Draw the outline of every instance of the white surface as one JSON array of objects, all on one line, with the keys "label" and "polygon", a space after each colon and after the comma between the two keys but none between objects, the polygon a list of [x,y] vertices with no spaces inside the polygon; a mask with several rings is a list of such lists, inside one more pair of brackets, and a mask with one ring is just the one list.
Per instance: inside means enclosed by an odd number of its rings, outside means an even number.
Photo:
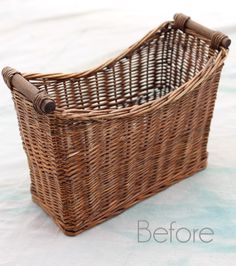
[{"label": "white surface", "polygon": [[[0,265],[150,265],[235,265],[236,257],[236,137],[236,47],[233,42],[230,54],[223,72],[211,130],[209,146],[209,166],[206,170],[133,207],[124,213],[74,238],[64,236],[45,213],[31,201],[29,186],[30,182],[26,158],[22,148],[15,114],[9,91],[1,80],[0,89],[0,240]],[[9,65],[23,72],[64,72],[79,71],[102,62],[130,45],[163,21],[171,19],[173,14],[180,11],[205,24],[222,30],[236,41],[236,23],[235,10],[230,2],[202,1],[146,1],[141,4],[137,1],[87,1],[83,3],[79,1],[34,1],[0,0],[0,67]],[[168,243],[159,244],[152,241],[145,243],[137,243],[137,221],[147,219],[153,227],[169,225],[171,221],[176,221],[179,226],[194,227],[211,227],[215,233],[212,244],[194,243]]]}]

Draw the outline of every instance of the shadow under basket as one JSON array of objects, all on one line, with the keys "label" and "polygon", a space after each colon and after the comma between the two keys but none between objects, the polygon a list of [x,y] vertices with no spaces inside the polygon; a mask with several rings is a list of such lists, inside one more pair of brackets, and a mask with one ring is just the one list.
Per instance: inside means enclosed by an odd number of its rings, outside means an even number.
[{"label": "shadow under basket", "polygon": [[43,208],[63,231],[66,235],[75,235],[106,220],[148,197],[197,172],[206,166],[207,158],[207,143],[217,90],[223,63],[227,55],[230,39],[222,33],[211,30],[193,21],[183,14],[177,14],[173,21],[168,21],[150,32],[142,39],[115,58],[96,68],[80,73],[65,74],[59,73],[51,74],[27,73],[23,74],[9,67],[3,68],[3,76],[6,83],[11,90],[18,118],[20,131],[30,170],[32,199]]}]

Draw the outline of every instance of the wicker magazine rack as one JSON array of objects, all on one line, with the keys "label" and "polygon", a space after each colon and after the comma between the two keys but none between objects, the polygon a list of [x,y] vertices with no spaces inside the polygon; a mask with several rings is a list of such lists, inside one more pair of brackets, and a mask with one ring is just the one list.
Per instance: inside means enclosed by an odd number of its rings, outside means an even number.
[{"label": "wicker magazine rack", "polygon": [[230,39],[222,33],[211,30],[193,21],[183,14],[177,14],[173,21],[168,21],[150,32],[142,39],[113,59],[96,68],[81,73],[63,74],[59,73],[51,74],[23,74],[9,67],[3,68],[3,76],[6,83],[11,90],[17,114],[23,145],[27,155],[30,170],[32,199],[50,215],[66,235],[75,235],[123,211],[138,202],[205,168],[207,160],[207,143],[220,75],[230,44]]}]

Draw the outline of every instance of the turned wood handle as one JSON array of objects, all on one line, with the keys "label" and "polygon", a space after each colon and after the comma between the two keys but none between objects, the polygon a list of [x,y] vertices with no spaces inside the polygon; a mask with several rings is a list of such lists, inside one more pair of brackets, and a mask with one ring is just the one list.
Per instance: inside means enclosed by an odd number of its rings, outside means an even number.
[{"label": "turned wood handle", "polygon": [[4,67],[2,71],[3,78],[5,82],[10,89],[14,89],[24,95],[26,99],[32,103],[33,103],[34,109],[40,114],[45,114],[52,113],[55,109],[56,108],[54,100],[51,99],[45,90],[43,91],[38,90],[38,89],[21,75],[21,73],[12,68],[8,67]]},{"label": "turned wood handle", "polygon": [[221,32],[212,30],[194,21],[189,17],[183,14],[179,13],[178,13],[174,15],[174,27],[179,29],[183,31],[187,29],[191,30],[200,35],[210,40],[211,40],[211,45],[210,43],[211,48],[217,49],[221,46],[227,49],[228,49],[231,43],[231,39],[230,41],[229,37],[222,33]]}]

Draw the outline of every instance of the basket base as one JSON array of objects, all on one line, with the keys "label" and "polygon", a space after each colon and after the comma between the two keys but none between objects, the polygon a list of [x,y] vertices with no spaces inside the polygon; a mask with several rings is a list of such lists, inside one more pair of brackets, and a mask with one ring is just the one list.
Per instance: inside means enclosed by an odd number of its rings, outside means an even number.
[{"label": "basket base", "polygon": [[166,189],[176,183],[184,179],[189,177],[198,172],[205,169],[207,165],[207,159],[201,162],[201,163],[185,176],[180,175],[176,175],[172,183],[168,181],[166,185],[157,185],[150,188],[145,194],[146,195],[141,195],[134,200],[128,204],[124,206],[118,206],[117,208],[109,209],[104,212],[94,220],[91,222],[82,227],[76,227],[71,230],[71,226],[70,225],[69,230],[64,223],[54,216],[54,214],[49,211],[46,205],[42,203],[36,195],[32,194],[32,200],[44,210],[53,220],[58,227],[62,230],[65,235],[70,236],[75,236],[81,233],[86,230],[91,228],[119,214],[134,205],[144,200],[145,199],[150,197],[161,191]]}]

